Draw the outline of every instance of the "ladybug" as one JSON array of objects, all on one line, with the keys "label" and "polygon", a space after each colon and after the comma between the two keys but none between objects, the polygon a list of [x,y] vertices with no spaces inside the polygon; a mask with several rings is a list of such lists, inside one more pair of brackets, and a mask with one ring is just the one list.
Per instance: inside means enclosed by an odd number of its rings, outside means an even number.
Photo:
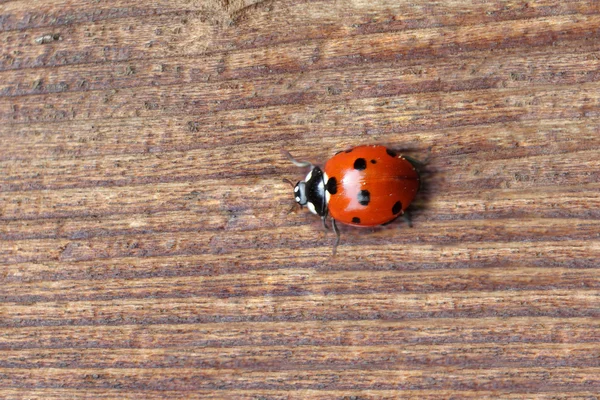
[{"label": "ladybug", "polygon": [[310,170],[303,181],[299,181],[293,188],[295,201],[302,206],[306,206],[311,212],[320,216],[326,229],[326,217],[331,216],[333,229],[337,236],[333,254],[341,238],[335,221],[354,226],[371,227],[388,223],[402,215],[415,197],[420,186],[420,177],[415,165],[421,164],[380,145],[363,145],[339,152],[326,162],[323,168],[306,161],[297,161],[287,152],[283,152],[293,164],[299,167],[310,167]]}]

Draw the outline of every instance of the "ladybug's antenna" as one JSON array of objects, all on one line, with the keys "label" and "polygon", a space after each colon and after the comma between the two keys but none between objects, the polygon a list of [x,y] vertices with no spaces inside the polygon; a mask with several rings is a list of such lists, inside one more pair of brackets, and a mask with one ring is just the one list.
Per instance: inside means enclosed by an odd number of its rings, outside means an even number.
[{"label": "ladybug's antenna", "polygon": [[[288,214],[297,209],[300,203],[294,202],[291,207],[287,212],[286,214]],[[283,178],[282,181],[288,183],[293,188],[295,188],[295,184],[289,179],[287,178]],[[300,207],[301,208],[302,208],[301,204]]]},{"label": "ladybug's antenna", "polygon": [[293,157],[289,152],[283,149],[281,149],[281,153],[296,166],[299,167],[313,167],[313,164],[307,161],[298,161],[295,159]]},{"label": "ladybug's antenna", "polygon": [[295,186],[295,185],[291,180],[287,178],[283,178],[283,180],[282,181],[287,183],[291,185],[293,189]]},{"label": "ladybug's antenna", "polygon": [[294,202],[287,212],[286,213],[286,214],[290,214],[291,212],[296,210],[298,207],[298,203],[296,203]]}]

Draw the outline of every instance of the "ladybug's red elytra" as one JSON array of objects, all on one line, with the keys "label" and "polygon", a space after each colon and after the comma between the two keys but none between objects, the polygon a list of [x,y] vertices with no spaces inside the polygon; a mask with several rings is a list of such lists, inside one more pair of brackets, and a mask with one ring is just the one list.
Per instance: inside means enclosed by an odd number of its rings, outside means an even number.
[{"label": "ladybug's red elytra", "polygon": [[362,145],[338,153],[327,161],[323,169],[306,161],[297,161],[289,153],[283,152],[295,166],[311,168],[305,179],[294,186],[295,201],[302,206],[306,205],[310,211],[321,216],[325,228],[327,215],[331,217],[333,228],[338,238],[334,246],[334,255],[339,239],[339,232],[335,221],[350,225],[369,227],[385,224],[404,214],[404,212],[414,199],[420,186],[420,176],[412,161],[381,145]]}]

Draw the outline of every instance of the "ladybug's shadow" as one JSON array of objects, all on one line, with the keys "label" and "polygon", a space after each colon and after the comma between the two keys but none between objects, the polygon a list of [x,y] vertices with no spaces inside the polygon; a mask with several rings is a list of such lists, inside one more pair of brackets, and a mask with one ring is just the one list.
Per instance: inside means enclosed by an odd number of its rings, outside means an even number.
[{"label": "ladybug's shadow", "polygon": [[[396,152],[404,157],[415,167],[419,174],[420,180],[420,186],[417,195],[407,210],[406,210],[410,221],[418,219],[428,208],[432,193],[431,187],[432,179],[436,173],[432,163],[433,156],[432,151],[432,147],[428,148],[424,159],[419,158],[418,151],[420,150],[406,148],[400,149],[392,147]],[[391,222],[397,222],[403,218],[401,217]]]}]

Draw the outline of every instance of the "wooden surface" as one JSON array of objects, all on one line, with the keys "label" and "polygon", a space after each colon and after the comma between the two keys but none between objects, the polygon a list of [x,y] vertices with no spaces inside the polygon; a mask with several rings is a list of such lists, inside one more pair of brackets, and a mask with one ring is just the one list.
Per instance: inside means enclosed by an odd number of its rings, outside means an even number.
[{"label": "wooden surface", "polygon": [[[598,399],[600,383],[600,1],[470,1],[325,0],[321,1],[59,0],[0,0],[0,399],[110,398],[115,399],[369,399],[392,398],[437,399]],[[413,210],[413,229],[400,221],[379,230],[344,228],[337,258],[330,257],[333,238],[307,210],[288,213],[293,202],[290,187],[281,178],[297,179],[307,173],[291,165],[278,151],[283,147],[300,159],[323,162],[338,150],[364,143],[382,143],[422,159],[429,156],[424,188]]]}]

